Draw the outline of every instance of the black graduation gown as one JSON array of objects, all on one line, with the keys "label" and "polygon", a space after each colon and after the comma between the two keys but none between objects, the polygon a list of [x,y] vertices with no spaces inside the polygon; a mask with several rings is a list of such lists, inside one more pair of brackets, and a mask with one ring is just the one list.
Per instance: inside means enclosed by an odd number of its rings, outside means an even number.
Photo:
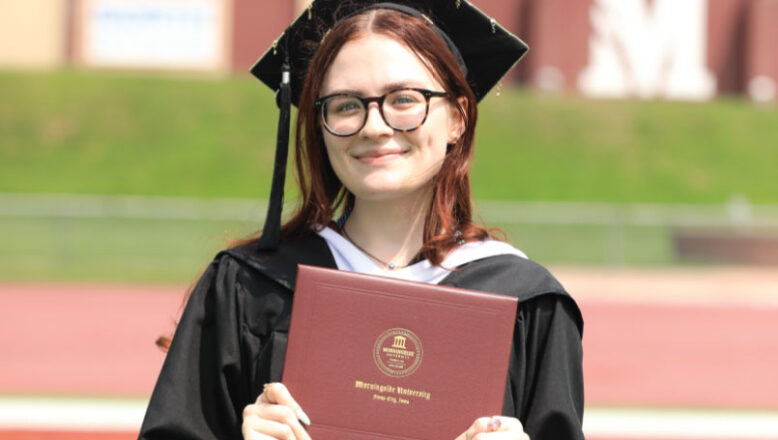
[{"label": "black graduation gown", "polygon": [[[177,329],[150,401],[140,434],[139,439],[241,439],[242,408],[256,400],[266,382],[281,380],[297,268],[298,264],[335,268],[336,264],[324,239],[310,232],[300,239],[285,243],[273,254],[261,253],[252,245],[219,253],[193,289]],[[583,408],[582,350],[581,343],[583,321],[577,305],[547,270],[533,262],[516,256],[503,255],[470,262],[448,275],[440,284],[516,296],[519,300],[503,413],[520,419],[532,440],[584,439],[581,427]],[[463,431],[473,422],[461,421]]]}]

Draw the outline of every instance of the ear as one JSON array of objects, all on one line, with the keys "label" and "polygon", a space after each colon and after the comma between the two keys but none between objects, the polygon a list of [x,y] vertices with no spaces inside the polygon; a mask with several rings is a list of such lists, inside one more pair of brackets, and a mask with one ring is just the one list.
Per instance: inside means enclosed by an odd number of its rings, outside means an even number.
[{"label": "ear", "polygon": [[456,99],[458,106],[453,104],[449,106],[450,110],[450,118],[451,122],[448,135],[449,144],[455,143],[465,132],[467,123],[466,116],[469,103],[466,97],[461,96]]}]

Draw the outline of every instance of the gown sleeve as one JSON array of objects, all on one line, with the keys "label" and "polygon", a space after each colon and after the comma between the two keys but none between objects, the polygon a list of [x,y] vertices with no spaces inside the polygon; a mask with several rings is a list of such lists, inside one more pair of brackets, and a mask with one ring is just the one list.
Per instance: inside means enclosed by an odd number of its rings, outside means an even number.
[{"label": "gown sleeve", "polygon": [[582,324],[577,307],[571,297],[555,294],[544,294],[520,303],[517,316],[504,411],[506,415],[517,417],[532,440],[584,440],[582,429],[583,407],[584,403],[582,361]]},{"label": "gown sleeve", "polygon": [[241,354],[240,331],[242,324],[237,305],[238,298],[236,294],[238,265],[230,258],[221,258],[210,265],[192,291],[174,336],[152,395],[139,436],[141,440],[164,439],[168,440],[185,439],[196,439],[200,440],[241,438],[240,428],[243,408],[248,402],[247,387],[241,369]]}]

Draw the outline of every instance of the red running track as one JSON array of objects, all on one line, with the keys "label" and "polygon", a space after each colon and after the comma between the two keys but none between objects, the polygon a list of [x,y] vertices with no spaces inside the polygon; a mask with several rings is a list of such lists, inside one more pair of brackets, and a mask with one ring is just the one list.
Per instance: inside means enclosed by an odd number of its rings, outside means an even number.
[{"label": "red running track", "polygon": [[30,431],[9,430],[5,431],[0,431],[0,439],[11,440],[137,440],[137,433],[115,432],[98,432],[76,431]]}]

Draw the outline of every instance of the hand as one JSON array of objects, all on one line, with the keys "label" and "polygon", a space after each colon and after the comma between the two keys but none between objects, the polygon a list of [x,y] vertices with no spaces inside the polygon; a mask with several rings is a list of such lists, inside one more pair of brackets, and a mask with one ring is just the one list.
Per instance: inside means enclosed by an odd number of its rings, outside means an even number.
[{"label": "hand", "polygon": [[509,417],[493,416],[495,417],[482,417],[478,419],[463,433],[455,440],[530,440],[530,438],[523,430],[522,424],[518,419]]},{"label": "hand", "polygon": [[311,440],[302,424],[310,425],[310,420],[293,398],[287,388],[281,383],[268,383],[254,404],[247,405],[243,412],[242,436],[244,440],[266,440],[270,439],[287,440]]}]

